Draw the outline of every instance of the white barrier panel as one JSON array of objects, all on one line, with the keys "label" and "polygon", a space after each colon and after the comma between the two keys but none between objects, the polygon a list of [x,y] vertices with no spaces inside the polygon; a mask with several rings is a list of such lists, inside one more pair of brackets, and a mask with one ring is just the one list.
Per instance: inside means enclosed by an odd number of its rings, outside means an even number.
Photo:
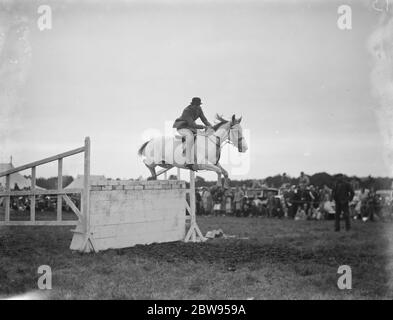
[{"label": "white barrier panel", "polygon": [[186,229],[186,186],[184,181],[161,180],[153,181],[125,181],[109,181],[96,185],[91,185],[90,191],[89,239],[93,248],[86,248],[86,234],[75,232],[70,249],[88,252],[92,250],[96,251],[129,247],[139,244],[146,244],[184,240]]}]

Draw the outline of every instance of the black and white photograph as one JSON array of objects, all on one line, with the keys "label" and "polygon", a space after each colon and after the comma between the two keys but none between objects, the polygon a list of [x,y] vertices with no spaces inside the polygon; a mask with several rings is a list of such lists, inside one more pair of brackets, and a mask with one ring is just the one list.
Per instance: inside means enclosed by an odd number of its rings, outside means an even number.
[{"label": "black and white photograph", "polygon": [[393,300],[393,0],[0,0],[0,300],[145,300],[134,308],[147,318],[189,318],[209,315],[247,317],[253,302],[263,300]]}]

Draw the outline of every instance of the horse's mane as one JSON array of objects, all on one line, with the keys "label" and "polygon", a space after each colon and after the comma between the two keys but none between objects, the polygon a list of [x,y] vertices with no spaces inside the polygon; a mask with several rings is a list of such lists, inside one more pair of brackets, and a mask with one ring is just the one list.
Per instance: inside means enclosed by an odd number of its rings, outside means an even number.
[{"label": "horse's mane", "polygon": [[229,122],[228,121],[228,120],[223,119],[221,115],[216,114],[216,118],[219,122],[213,126],[214,131],[216,131],[223,125]]}]

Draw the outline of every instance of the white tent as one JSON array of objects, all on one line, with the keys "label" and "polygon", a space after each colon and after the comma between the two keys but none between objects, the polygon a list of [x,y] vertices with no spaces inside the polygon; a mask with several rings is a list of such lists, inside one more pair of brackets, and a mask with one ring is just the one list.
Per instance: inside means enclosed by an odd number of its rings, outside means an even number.
[{"label": "white tent", "polygon": [[[17,173],[11,174],[10,177],[10,187],[12,191],[15,187],[15,183],[21,189],[26,188],[30,188],[31,186],[31,181],[30,179],[23,176],[18,172]],[[15,167],[10,163],[0,163],[0,173],[13,169]],[[5,187],[6,183],[6,177],[0,177],[0,183],[2,187]]]},{"label": "white tent", "polygon": [[[67,186],[63,189],[76,189],[83,188],[84,186],[84,175],[77,175],[76,179],[75,179]],[[90,183],[93,184],[97,184],[101,182],[106,182],[106,179],[104,175],[90,175]]]}]

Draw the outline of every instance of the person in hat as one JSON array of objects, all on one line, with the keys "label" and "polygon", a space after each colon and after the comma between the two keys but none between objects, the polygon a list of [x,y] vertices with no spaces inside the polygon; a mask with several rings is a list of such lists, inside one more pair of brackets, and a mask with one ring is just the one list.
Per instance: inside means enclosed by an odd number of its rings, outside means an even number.
[{"label": "person in hat", "polygon": [[[202,103],[200,97],[193,97],[191,103],[191,104],[184,109],[181,116],[174,121],[173,128],[177,128],[177,131],[180,135],[185,137],[186,141],[186,162],[185,167],[193,170],[193,162],[194,164],[192,148],[193,144],[194,136],[197,132],[197,129],[208,129],[212,128],[212,126],[205,116],[202,110],[201,105]],[[196,124],[195,121],[199,118],[206,126]]]}]

